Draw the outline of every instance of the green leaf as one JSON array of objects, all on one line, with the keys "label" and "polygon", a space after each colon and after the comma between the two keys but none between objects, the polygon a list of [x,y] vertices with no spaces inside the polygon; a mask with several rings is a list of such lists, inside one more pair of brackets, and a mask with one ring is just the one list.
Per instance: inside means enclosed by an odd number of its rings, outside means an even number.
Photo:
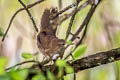
[{"label": "green leaf", "polygon": [[73,53],[73,57],[76,59],[80,57],[80,56],[84,54],[87,48],[87,45],[84,44],[77,47],[77,48]]},{"label": "green leaf", "polygon": [[71,40],[68,40],[67,42],[66,40],[66,44],[70,45],[74,45],[73,44]]},{"label": "green leaf", "polygon": [[15,71],[9,72],[9,76],[13,79],[11,80],[25,80],[23,79],[22,78],[19,74],[17,70]]},{"label": "green leaf", "polygon": [[63,73],[64,67],[59,67],[58,72],[59,70],[57,77],[59,79],[63,78],[62,77],[64,72]]},{"label": "green leaf", "polygon": [[48,70],[47,73],[48,80],[55,80],[55,77],[53,73]]},{"label": "green leaf", "polygon": [[22,53],[22,57],[25,59],[29,59],[34,57],[32,54],[28,53]]},{"label": "green leaf", "polygon": [[64,60],[57,60],[56,63],[57,66],[60,67],[65,67],[66,65],[66,61]]},{"label": "green leaf", "polygon": [[66,73],[70,74],[74,72],[73,68],[70,66],[66,66],[65,69]]},{"label": "green leaf", "polygon": [[28,69],[23,69],[18,72],[20,76],[21,76],[23,80],[27,80],[26,79],[28,75]]},{"label": "green leaf", "polygon": [[39,75],[35,75],[32,79],[33,80],[46,80],[45,76],[38,74]]},{"label": "green leaf", "polygon": [[0,75],[0,80],[11,80],[11,78],[6,74],[2,75]]},{"label": "green leaf", "polygon": [[16,71],[16,67],[12,67],[9,71],[9,72]]},{"label": "green leaf", "polygon": [[64,76],[64,80],[68,80],[66,76]]},{"label": "green leaf", "polygon": [[6,74],[5,73],[5,68],[7,64],[8,60],[4,57],[0,57],[0,75]]},{"label": "green leaf", "polygon": [[[36,70],[32,69],[32,71],[30,71],[30,73],[36,74],[34,77],[32,77],[32,80],[46,80],[46,78],[42,72],[43,72],[38,70],[36,71]],[[37,74],[36,73],[37,73]]]},{"label": "green leaf", "polygon": [[27,69],[23,69],[21,70],[17,70],[9,72],[9,74],[12,79],[13,80],[26,80],[26,79],[28,75],[28,70]]}]

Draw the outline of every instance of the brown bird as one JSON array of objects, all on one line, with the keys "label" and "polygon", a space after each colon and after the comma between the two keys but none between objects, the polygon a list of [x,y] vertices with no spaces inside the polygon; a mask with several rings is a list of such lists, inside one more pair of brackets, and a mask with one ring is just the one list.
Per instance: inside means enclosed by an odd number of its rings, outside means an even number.
[{"label": "brown bird", "polygon": [[52,12],[55,12],[55,9],[49,10],[51,9],[45,9],[44,13],[43,13],[41,21],[40,32],[37,37],[37,44],[39,49],[43,54],[45,57],[50,57],[48,58],[54,59],[59,56],[60,56],[60,52],[62,48],[63,50],[64,46],[65,41],[62,39],[58,39],[55,34],[56,30],[55,27],[54,29],[51,23],[52,20],[50,19],[50,15],[54,13]]}]

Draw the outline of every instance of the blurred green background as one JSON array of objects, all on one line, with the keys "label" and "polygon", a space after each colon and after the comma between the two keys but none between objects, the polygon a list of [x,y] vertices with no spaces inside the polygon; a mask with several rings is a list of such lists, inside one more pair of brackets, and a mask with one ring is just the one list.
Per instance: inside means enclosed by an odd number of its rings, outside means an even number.
[{"label": "blurred green background", "polygon": [[[88,26],[87,36],[86,37],[83,43],[87,45],[87,51],[81,57],[85,56],[98,52],[108,50],[114,48],[120,47],[120,0],[102,0],[101,4],[99,5],[94,14]],[[36,43],[36,35],[37,35],[29,18],[26,12],[24,10],[17,15],[12,24],[10,30],[7,35],[7,37],[3,43],[1,41],[0,45],[1,46],[0,56],[7,56],[9,60],[10,61],[8,66],[14,65],[14,64],[19,62],[23,60],[20,56],[21,56],[21,54],[25,52],[34,53],[38,51],[38,49]],[[120,65],[119,61],[117,62],[105,65],[91,69],[79,72],[78,74],[77,72],[77,80],[120,80]],[[20,3],[16,0],[0,0],[0,27],[2,31],[5,31],[7,27],[12,16],[16,11],[17,10],[22,7]],[[46,0],[46,1],[30,9],[31,13],[35,20],[38,27],[39,27],[40,23],[41,16],[45,8],[56,7],[56,6],[59,7],[59,0]],[[88,11],[90,7],[91,6],[88,6],[77,14],[74,22],[72,28],[72,32],[76,31],[82,22]],[[69,24],[69,19],[68,19],[60,25],[59,32],[57,36],[60,38],[64,39],[65,37],[65,33]],[[61,0],[62,2],[62,8],[64,8],[76,0]],[[38,0],[23,0],[25,4],[29,4],[34,2]],[[37,57],[41,57],[42,56],[41,54]],[[71,79],[71,76],[68,75],[70,79],[69,80]]]}]

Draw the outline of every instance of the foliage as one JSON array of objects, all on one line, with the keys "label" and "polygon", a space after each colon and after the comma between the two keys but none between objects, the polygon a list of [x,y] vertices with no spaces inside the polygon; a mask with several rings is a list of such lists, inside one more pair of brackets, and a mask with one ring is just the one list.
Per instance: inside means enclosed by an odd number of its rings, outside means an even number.
[{"label": "foliage", "polygon": [[5,68],[7,64],[7,59],[4,57],[0,57],[0,75],[6,74],[5,73]]},{"label": "foliage", "polygon": [[80,56],[84,54],[87,48],[87,45],[85,44],[81,44],[83,45],[79,45],[77,48],[73,53],[73,55],[74,59],[78,59]]},{"label": "foliage", "polygon": [[[37,74],[33,76],[31,80],[56,80],[56,77],[55,76],[51,71],[47,70],[47,75],[45,76],[41,70],[37,70],[33,69],[31,70],[24,68],[22,69],[18,68],[20,69],[15,69],[15,67],[11,68],[7,73],[5,69],[5,68],[7,64],[7,59],[5,57],[1,57],[0,60],[0,64],[1,62],[0,67],[0,80],[26,80],[26,78],[27,78],[29,73],[33,73]],[[64,72],[63,72],[65,68],[65,72],[68,74],[70,74],[74,72],[72,67],[67,64],[66,61],[62,60],[57,60],[56,62],[56,66],[57,65],[59,70],[57,71],[59,71],[57,75],[58,79],[61,79],[63,75]],[[29,59],[29,54],[28,54],[23,55],[26,57],[26,56],[27,55],[27,59],[28,57]],[[31,59],[31,56],[30,57]]]},{"label": "foliage", "polygon": [[5,69],[5,68],[7,64],[7,59],[4,57],[0,57],[0,80],[26,80],[28,73],[28,69],[22,69],[18,70],[12,69],[10,71],[6,72]]},{"label": "foliage", "polygon": [[30,53],[22,53],[22,57],[27,60],[33,58],[34,56]]}]

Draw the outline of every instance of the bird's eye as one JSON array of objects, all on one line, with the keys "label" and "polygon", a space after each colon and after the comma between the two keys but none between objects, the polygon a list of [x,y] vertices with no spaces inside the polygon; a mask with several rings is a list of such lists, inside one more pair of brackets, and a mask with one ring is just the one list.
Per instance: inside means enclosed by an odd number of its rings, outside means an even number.
[{"label": "bird's eye", "polygon": [[65,43],[62,43],[62,45],[65,45]]},{"label": "bird's eye", "polygon": [[45,31],[41,32],[45,35],[47,35],[47,33]]}]

